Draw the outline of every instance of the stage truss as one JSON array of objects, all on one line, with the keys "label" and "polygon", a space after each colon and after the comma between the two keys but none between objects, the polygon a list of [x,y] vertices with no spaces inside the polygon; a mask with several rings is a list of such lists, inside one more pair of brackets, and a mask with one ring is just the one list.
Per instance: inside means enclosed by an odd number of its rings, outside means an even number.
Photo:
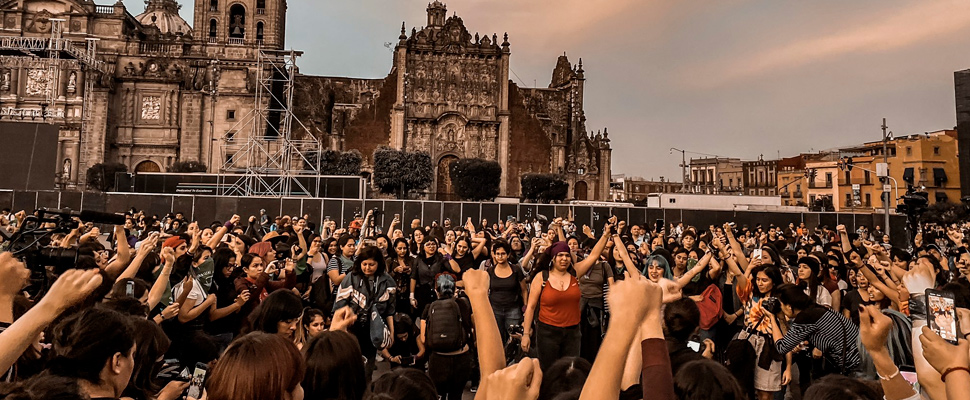
[{"label": "stage truss", "polygon": [[[317,178],[320,174],[319,155],[322,149],[321,142],[293,115],[292,108],[295,86],[295,78],[298,73],[296,61],[302,52],[290,50],[271,50],[259,49],[256,76],[256,93],[253,110],[243,117],[231,130],[232,136],[223,136],[221,142],[222,152],[226,157],[219,171],[223,174],[239,176],[227,181],[221,192],[228,196],[252,196],[283,197],[312,195],[304,178]],[[306,134],[300,138],[294,138],[293,126],[300,126]]]}]

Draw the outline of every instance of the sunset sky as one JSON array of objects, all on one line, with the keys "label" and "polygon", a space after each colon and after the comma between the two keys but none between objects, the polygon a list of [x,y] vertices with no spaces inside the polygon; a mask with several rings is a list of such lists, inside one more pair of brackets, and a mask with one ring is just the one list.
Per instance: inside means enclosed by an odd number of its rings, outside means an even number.
[{"label": "sunset sky", "polygon": [[[884,116],[896,136],[955,127],[953,71],[970,68],[970,2],[953,0],[858,0],[848,1],[694,0],[448,0],[448,16],[458,13],[471,33],[509,33],[512,78],[519,86],[548,86],[557,56],[565,52],[574,64],[582,56],[587,77],[586,102],[587,129],[609,128],[613,151],[613,173],[680,180],[679,154],[669,154],[670,146],[693,152],[748,159],[781,157],[880,139],[879,123]],[[402,21],[410,28],[425,25],[427,0],[290,0],[286,46],[306,52],[299,65],[303,74],[380,78],[390,71],[392,55],[385,42],[396,43]],[[184,0],[181,15],[192,24],[192,4]],[[142,1],[127,1],[133,15],[143,10]]]}]

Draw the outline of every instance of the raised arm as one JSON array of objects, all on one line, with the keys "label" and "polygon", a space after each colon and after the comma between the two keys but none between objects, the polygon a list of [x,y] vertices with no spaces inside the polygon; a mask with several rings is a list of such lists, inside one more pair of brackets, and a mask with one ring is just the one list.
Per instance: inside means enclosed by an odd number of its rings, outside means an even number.
[{"label": "raised arm", "polygon": [[575,263],[576,276],[584,276],[594,264],[599,261],[599,259],[606,245],[606,242],[610,240],[612,235],[612,227],[610,223],[604,225],[602,236],[592,249],[588,257],[581,261]]},{"label": "raised arm", "polygon": [[[50,290],[39,302],[0,334],[0,370],[6,371],[15,363],[26,349],[37,340],[42,331],[62,313],[70,307],[82,301],[101,284],[102,278],[97,269],[83,270],[72,269],[65,272],[53,283]],[[14,263],[19,262],[8,252],[0,254],[0,263]]]},{"label": "raised arm", "polygon": [[614,245],[618,250],[621,256],[624,265],[625,265],[627,270],[631,270],[638,271],[635,273],[639,274],[636,263],[631,258],[628,251],[619,236],[613,236]]},{"label": "raised arm", "polygon": [[620,396],[621,380],[628,351],[638,333],[641,324],[649,312],[659,313],[662,292],[660,287],[639,274],[632,274],[628,272],[625,280],[616,283],[611,289],[608,295],[608,300],[613,316],[602,345],[583,388],[580,400],[615,400]]},{"label": "raised arm", "polygon": [[249,290],[244,290],[238,295],[233,303],[228,306],[219,309],[214,302],[210,308],[209,319],[211,321],[218,320],[227,316],[240,310],[245,303],[249,301],[250,295]]},{"label": "raised arm", "polygon": [[523,257],[519,263],[523,268],[524,270],[529,271],[531,270],[531,264],[530,264],[542,242],[542,238],[532,238],[531,245],[528,251]]},{"label": "raised arm", "polygon": [[472,243],[474,247],[471,249],[473,257],[477,259],[485,248],[487,242],[485,238],[479,238],[475,237],[471,239]]},{"label": "raised arm", "polygon": [[158,277],[150,289],[147,305],[152,310],[157,305],[164,295],[168,285],[169,277],[174,266],[175,259],[174,250],[170,247],[163,247],[161,251],[161,255],[165,265],[162,266]]},{"label": "raised arm", "polygon": [[480,270],[468,270],[463,277],[466,292],[472,307],[472,318],[475,328],[479,365],[482,381],[492,373],[505,367],[506,363],[504,347],[502,342],[500,333],[488,296],[490,281],[488,273]]},{"label": "raised arm", "polygon": [[676,280],[677,284],[682,287],[686,286],[691,280],[705,268],[710,261],[712,257],[712,253],[708,252],[701,258],[693,268],[685,272],[685,274],[680,278]]},{"label": "raised arm", "polygon": [[744,255],[744,248],[734,235],[733,228],[729,223],[725,223],[723,226],[724,233],[730,245],[731,252],[735,255],[738,268],[743,271],[748,270],[748,265],[749,263],[747,259]]},{"label": "raised arm", "polygon": [[152,232],[140,246],[136,252],[136,255],[133,260],[123,272],[117,277],[116,282],[122,280],[122,279],[133,278],[137,273],[145,259],[154,249],[156,245],[158,237],[158,233]]},{"label": "raised arm", "polygon": [[123,226],[118,225],[114,227],[114,236],[116,243],[116,249],[117,251],[115,259],[105,268],[105,272],[110,276],[117,276],[128,266],[131,260],[131,254],[124,228]]}]

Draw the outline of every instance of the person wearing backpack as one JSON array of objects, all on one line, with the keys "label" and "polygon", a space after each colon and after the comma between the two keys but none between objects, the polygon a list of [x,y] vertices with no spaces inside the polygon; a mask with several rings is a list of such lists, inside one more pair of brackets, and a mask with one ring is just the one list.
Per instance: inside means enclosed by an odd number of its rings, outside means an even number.
[{"label": "person wearing backpack", "polygon": [[457,298],[455,290],[456,283],[454,275],[447,273],[440,273],[435,279],[435,290],[438,298],[424,309],[420,323],[420,340],[429,351],[428,374],[432,379],[442,400],[460,400],[466,384],[472,376],[472,364],[473,360],[469,345],[472,341],[473,326],[471,321],[471,306],[466,298]]}]

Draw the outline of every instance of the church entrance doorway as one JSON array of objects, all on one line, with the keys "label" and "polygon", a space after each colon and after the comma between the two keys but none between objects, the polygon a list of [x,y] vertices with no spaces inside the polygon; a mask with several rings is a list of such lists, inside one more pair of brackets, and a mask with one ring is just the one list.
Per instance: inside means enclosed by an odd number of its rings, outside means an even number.
[{"label": "church entrance doorway", "polygon": [[154,162],[145,160],[136,165],[135,171],[136,173],[151,172],[161,172],[160,166]]},{"label": "church entrance doorway", "polygon": [[453,191],[453,187],[450,176],[450,167],[454,162],[458,160],[458,157],[452,155],[448,155],[441,158],[437,164],[436,173],[436,199],[440,201],[457,201],[458,199]]},{"label": "church entrance doorway", "polygon": [[574,200],[588,200],[588,190],[587,183],[583,181],[578,181],[574,186]]}]

